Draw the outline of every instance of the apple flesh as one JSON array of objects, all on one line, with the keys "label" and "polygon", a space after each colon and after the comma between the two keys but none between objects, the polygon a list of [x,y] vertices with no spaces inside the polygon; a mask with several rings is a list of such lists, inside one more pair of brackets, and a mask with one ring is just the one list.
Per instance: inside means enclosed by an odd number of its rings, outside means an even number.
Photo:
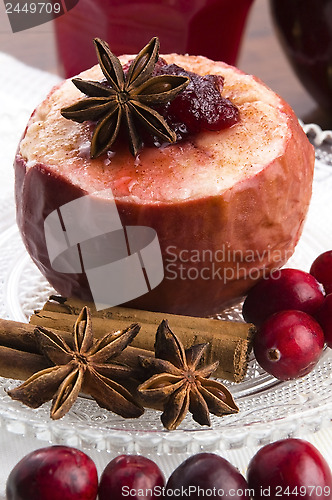
[{"label": "apple flesh", "polygon": [[[164,279],[157,287],[126,305],[143,309],[199,316],[213,314],[242,297],[254,283],[275,268],[281,267],[292,254],[301,234],[311,196],[314,160],[314,151],[291,108],[278,96],[257,79],[223,63],[193,56],[165,55],[165,60],[197,73],[222,75],[225,79],[223,95],[240,109],[240,121],[230,128],[215,132],[204,132],[180,143],[161,148],[144,148],[137,161],[129,154],[127,146],[117,149],[114,156],[90,160],[87,149],[91,132],[88,123],[80,124],[61,118],[60,109],[78,100],[82,95],[69,80],[56,87],[32,115],[18,150],[15,162],[17,221],[24,243],[32,259],[53,287],[63,296],[92,300],[85,274],[66,274],[55,271],[50,264],[44,233],[44,220],[53,211],[71,200],[111,187],[123,226],[147,226],[155,229],[159,239],[165,271]],[[102,76],[98,66],[79,75],[84,79],[99,80]],[[123,57],[125,64],[130,57]]]},{"label": "apple flesh", "polygon": [[310,443],[300,439],[289,438],[269,444],[260,449],[250,461],[247,472],[247,477],[249,488],[255,491],[254,499],[267,498],[271,500],[284,499],[295,499],[300,497],[306,500],[320,500],[324,498],[328,500],[332,499],[332,475],[328,464],[319,451]]},{"label": "apple flesh", "polygon": [[98,492],[98,479],[96,467],[94,463],[86,454],[79,450],[70,447],[62,446],[50,446],[31,452],[18,462],[9,475],[6,486],[6,500],[95,500]]}]

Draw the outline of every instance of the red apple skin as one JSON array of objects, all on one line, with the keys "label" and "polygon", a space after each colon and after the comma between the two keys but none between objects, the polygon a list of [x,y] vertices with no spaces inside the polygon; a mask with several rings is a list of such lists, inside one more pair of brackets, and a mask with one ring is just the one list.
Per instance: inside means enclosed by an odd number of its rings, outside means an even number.
[{"label": "red apple skin", "polygon": [[25,456],[12,470],[8,478],[6,488],[6,495],[7,500],[95,500],[98,492],[98,479],[96,467],[94,463],[86,454],[79,450],[64,446],[50,446],[32,452]]},{"label": "red apple skin", "polygon": [[255,491],[254,499],[267,498],[271,500],[286,499],[322,500],[322,498],[328,500],[332,499],[332,475],[328,464],[319,451],[310,443],[300,439],[290,438],[269,444],[260,449],[250,461],[247,472],[247,477],[249,488]]},{"label": "red apple skin", "polygon": [[158,496],[165,484],[165,480],[161,471],[155,462],[143,456],[127,455],[120,455],[112,460],[105,468],[100,478],[98,497],[99,500],[122,500],[131,491],[130,497],[134,500],[143,500],[144,496],[142,497],[137,490],[155,490],[156,494],[146,497],[151,500],[155,500]]},{"label": "red apple skin", "polygon": [[[158,235],[165,268],[165,277],[158,287],[125,305],[142,309],[197,316],[203,316],[216,313],[245,295],[256,281],[273,269],[281,267],[292,254],[301,234],[311,196],[314,160],[313,148],[307,139],[293,112],[285,102],[280,100],[281,113],[286,114],[288,121],[288,134],[284,141],[284,153],[262,168],[258,173],[246,177],[218,195],[206,195],[196,199],[154,203],[116,199],[117,207],[124,226],[141,225],[154,228]],[[18,153],[15,161],[17,221],[24,243],[33,261],[57,292],[66,297],[76,297],[85,301],[92,299],[85,275],[58,273],[52,269],[49,261],[44,234],[44,221],[48,214],[62,205],[87,193],[53,170],[50,166],[38,163],[28,168],[25,159]],[[187,268],[194,268],[193,278],[182,279],[177,266],[175,275],[169,248],[196,250],[201,255],[206,249],[213,256],[212,260],[186,263],[177,262]],[[235,251],[237,256],[255,254],[256,258],[245,260],[220,258],[220,249]]]}]

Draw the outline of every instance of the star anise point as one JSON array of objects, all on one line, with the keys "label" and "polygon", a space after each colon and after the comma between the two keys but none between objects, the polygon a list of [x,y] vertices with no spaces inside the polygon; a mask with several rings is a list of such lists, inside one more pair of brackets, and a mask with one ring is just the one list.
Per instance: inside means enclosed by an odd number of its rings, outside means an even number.
[{"label": "star anise point", "polygon": [[115,412],[127,418],[140,416],[145,410],[120,382],[130,378],[134,372],[130,367],[116,363],[112,363],[113,359],[124,350],[138,333],[140,329],[139,324],[132,324],[127,328],[115,334],[107,334],[99,340],[94,341],[91,316],[89,308],[83,307],[74,325],[73,332],[72,347],[66,343],[59,332],[54,332],[41,327],[35,329],[36,339],[41,351],[54,366],[34,374],[20,386],[8,392],[11,397],[33,408],[37,408],[47,401],[52,400],[50,416],[55,420],[63,417],[73,405],[82,389],[93,397],[99,405]]},{"label": "star anise point", "polygon": [[218,366],[218,361],[206,366],[199,367],[199,364],[208,344],[197,344],[185,350],[182,343],[170,328],[168,323],[166,319],[158,326],[155,345],[155,358],[140,358],[141,365],[153,375],[139,386],[138,390],[145,401],[156,404],[162,403],[163,411],[161,418],[163,424],[169,431],[178,427],[185,417],[188,411],[192,414],[195,421],[202,425],[211,426],[210,413],[220,416],[238,412],[238,408],[227,388],[218,381],[209,378]]},{"label": "star anise point", "polygon": [[177,139],[176,134],[169,126],[164,118],[153,107],[172,100],[190,83],[187,77],[172,75],[151,76],[159,56],[159,39],[155,36],[139,53],[131,63],[125,75],[120,61],[111,51],[107,43],[99,38],[94,39],[98,61],[107,82],[85,81],[78,77],[72,80],[75,86],[87,96],[76,103],[61,110],[62,116],[80,123],[88,120],[96,122],[96,126],[92,136],[90,155],[92,159],[96,158],[109,150],[118,137],[122,123],[126,126],[129,139],[129,148],[133,156],[137,156],[143,145],[140,129],[142,127],[164,142],[174,143]]}]

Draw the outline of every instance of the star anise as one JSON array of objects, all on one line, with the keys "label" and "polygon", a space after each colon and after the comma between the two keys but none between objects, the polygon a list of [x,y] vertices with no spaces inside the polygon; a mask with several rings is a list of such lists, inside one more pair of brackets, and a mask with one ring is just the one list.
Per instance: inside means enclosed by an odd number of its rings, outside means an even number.
[{"label": "star anise", "polygon": [[185,350],[181,342],[171,330],[167,321],[163,320],[157,330],[155,346],[155,358],[141,357],[140,361],[143,367],[155,374],[139,386],[138,390],[146,403],[160,404],[164,407],[161,419],[164,426],[169,430],[173,430],[182,422],[188,411],[192,413],[194,420],[203,425],[211,425],[209,412],[219,416],[238,412],[239,410],[230,393],[220,382],[208,379],[216,369],[219,363],[218,361],[206,366],[198,366],[207,347],[208,343],[195,345]]},{"label": "star anise", "polygon": [[95,158],[108,151],[116,139],[120,130],[120,126],[124,122],[128,130],[130,150],[135,157],[143,146],[140,130],[141,127],[148,129],[151,134],[158,137],[165,142],[175,142],[177,137],[175,132],[170,128],[166,121],[152,106],[157,106],[171,101],[190,82],[187,77],[171,75],[162,75],[151,77],[159,55],[159,40],[155,37],[143,48],[131,63],[128,70],[125,74],[120,61],[110,50],[108,45],[105,41],[95,38],[94,42],[100,66],[107,82],[84,81],[78,77],[72,80],[76,87],[88,96],[74,104],[60,111],[64,117],[80,123],[89,120],[98,122],[92,136],[90,154],[91,158]]},{"label": "star anise", "polygon": [[50,362],[54,365],[33,375],[21,385],[8,392],[11,397],[33,408],[37,408],[53,398],[50,415],[52,419],[59,419],[67,413],[76,400],[82,388],[95,399],[100,406],[116,413],[126,418],[139,417],[144,411],[131,394],[120,382],[133,376],[133,370],[126,365],[116,364],[115,357],[129,345],[141,328],[138,324],[132,324],[127,329],[114,333],[107,334],[98,341],[94,341],[90,311],[86,306],[81,311],[75,323],[73,331],[73,349],[68,345],[60,334],[38,326],[34,332],[39,349]]}]

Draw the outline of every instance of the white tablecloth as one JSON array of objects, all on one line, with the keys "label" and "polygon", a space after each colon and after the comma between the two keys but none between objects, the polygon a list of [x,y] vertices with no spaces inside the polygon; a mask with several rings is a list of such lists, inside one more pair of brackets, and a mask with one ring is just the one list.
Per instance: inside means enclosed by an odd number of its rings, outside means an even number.
[{"label": "white tablecloth", "polygon": [[[1,123],[0,148],[2,159],[0,163],[0,198],[11,195],[13,191],[13,173],[12,164],[18,141],[24,130],[27,121],[34,108],[47,94],[54,84],[59,81],[58,77],[26,66],[4,54],[0,53],[0,72],[2,76],[0,86],[0,116]],[[49,443],[30,438],[19,436],[0,428],[0,500],[5,499],[5,483],[11,469],[25,454],[37,448],[49,445]],[[296,435],[310,441],[321,451],[332,468],[332,424],[311,435]],[[222,454],[245,474],[246,468],[250,459],[258,448],[249,447],[239,449],[227,450]],[[183,454],[175,455],[149,456],[159,464],[166,476],[187,456]],[[94,459],[100,473],[112,457],[109,453],[92,450],[87,450],[88,454]]]}]

